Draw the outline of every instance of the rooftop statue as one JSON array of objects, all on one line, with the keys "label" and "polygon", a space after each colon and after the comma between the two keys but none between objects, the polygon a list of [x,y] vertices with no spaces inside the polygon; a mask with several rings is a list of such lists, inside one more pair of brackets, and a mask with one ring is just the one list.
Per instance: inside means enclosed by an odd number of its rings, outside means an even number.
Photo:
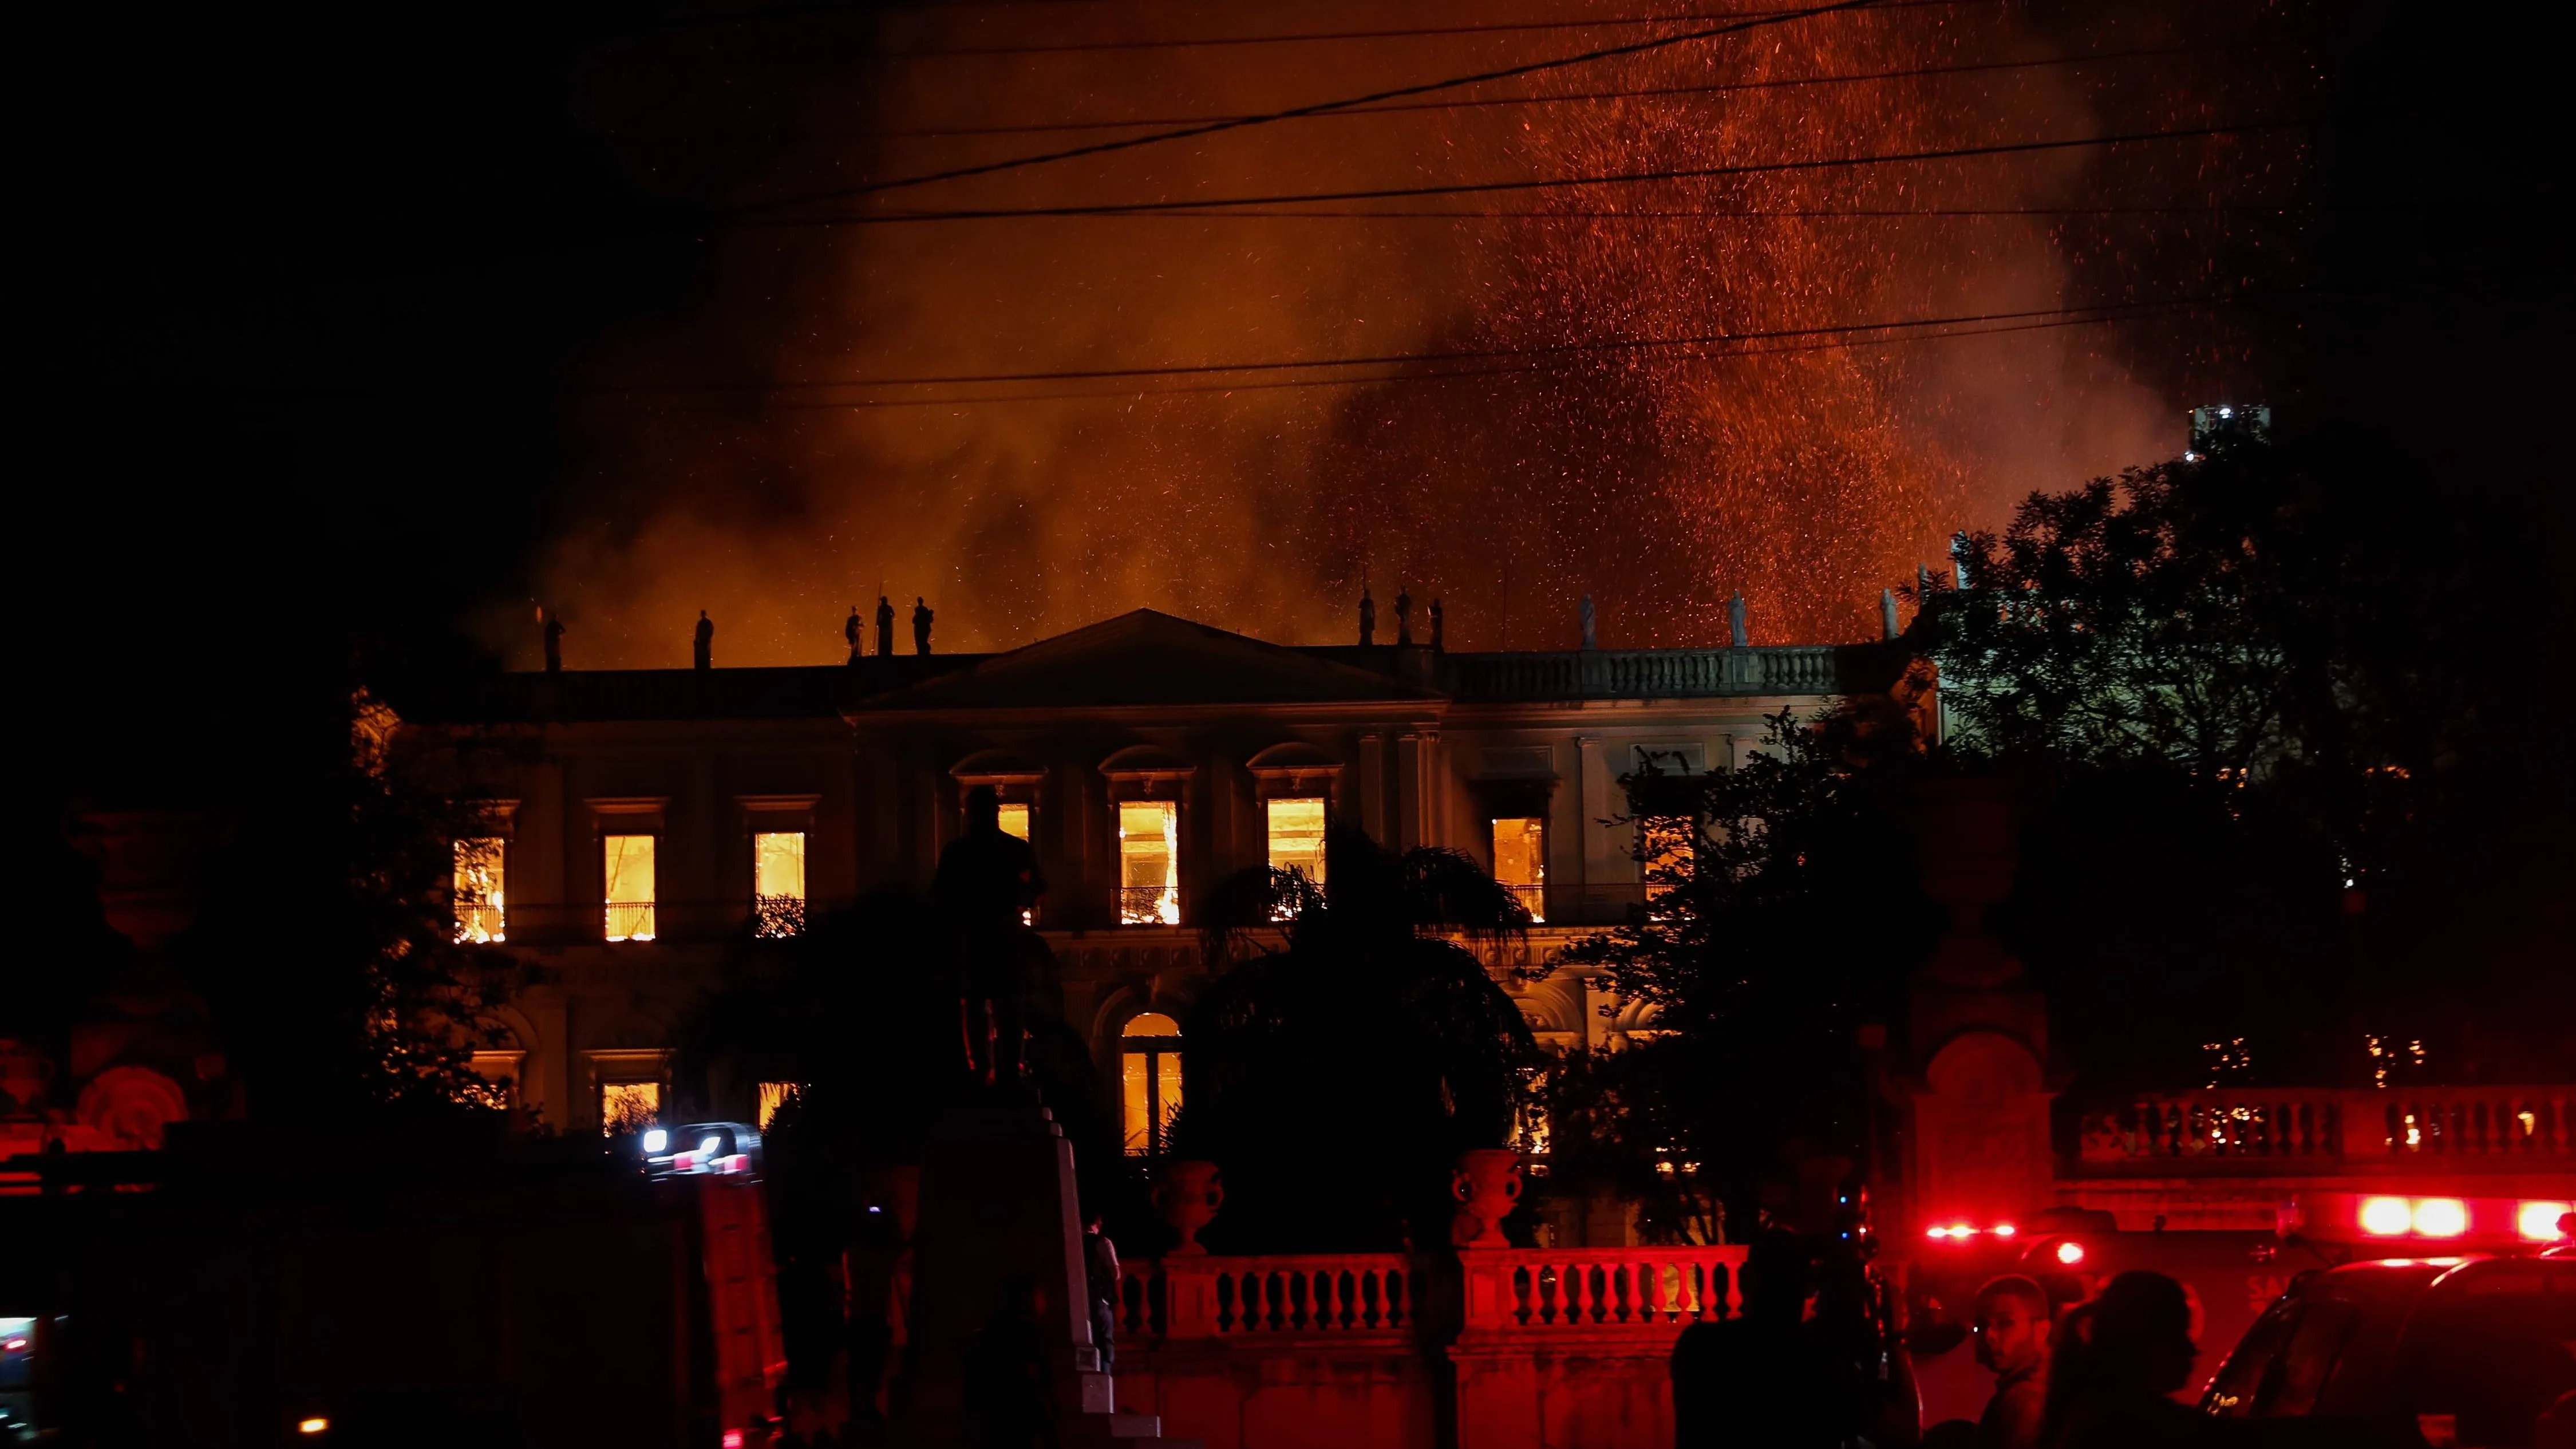
[{"label": "rooftop statue", "polygon": [[1396,642],[1400,645],[1409,645],[1413,643],[1410,619],[1412,603],[1408,592],[1401,584],[1394,605],[1398,632]]},{"label": "rooftop statue", "polygon": [[875,612],[877,643],[877,654],[882,657],[890,656],[894,653],[893,630],[897,613],[885,595],[881,594]]},{"label": "rooftop statue", "polygon": [[917,596],[911,619],[917,655],[927,655],[931,653],[931,633],[934,615],[922,596]]},{"label": "rooftop statue", "polygon": [[711,669],[711,653],[714,628],[704,609],[695,627],[693,644],[694,668],[701,670]]},{"label": "rooftop statue", "polygon": [[1359,607],[1359,644],[1365,647],[1373,644],[1376,619],[1375,605],[1365,584]]}]

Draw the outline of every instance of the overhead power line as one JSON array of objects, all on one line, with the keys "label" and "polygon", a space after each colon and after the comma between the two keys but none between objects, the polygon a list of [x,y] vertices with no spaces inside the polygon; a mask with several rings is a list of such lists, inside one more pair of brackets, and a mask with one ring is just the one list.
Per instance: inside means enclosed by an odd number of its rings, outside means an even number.
[{"label": "overhead power line", "polygon": [[[993,56],[1182,49],[1206,49],[1285,44],[1344,43],[1358,41],[1516,34],[1753,19],[1789,13],[1775,9],[1755,11],[1703,11],[1576,20],[1504,22],[1317,32],[1294,32],[1259,35],[1144,38],[940,46],[879,50],[875,55],[888,59]],[[1899,9],[1954,5],[1965,0],[1887,0],[1878,8]]]},{"label": "overhead power line", "polygon": [[1364,105],[1523,76],[1630,55],[1642,54],[1694,41],[1883,4],[1889,0],[1834,0],[1828,4],[1760,16],[1535,62],[1499,68],[1274,111],[970,166],[749,204],[741,210],[760,211],[875,194],[942,181],[960,179],[1328,113]]},{"label": "overhead power line", "polygon": [[1825,169],[1939,161],[2229,135],[2288,128],[2299,122],[2259,122],[2239,125],[2121,133],[2109,135],[1812,159],[1491,181],[1143,202],[878,212],[850,216],[789,218],[743,223],[754,226],[838,226],[1016,218],[1184,213],[1238,214],[1234,208],[1400,199],[1447,195],[1478,195],[1759,175]]},{"label": "overhead power line", "polygon": [[[2243,47],[2184,46],[2101,52],[2038,59],[1922,67],[1859,73],[1816,75],[1702,85],[1645,87],[1437,101],[1401,102],[1358,107],[1327,113],[1314,119],[1696,95],[1708,95],[2061,66],[2140,58],[2167,58]],[[1224,116],[1186,116],[987,126],[937,127],[875,130],[867,133],[882,138],[922,139],[1178,126],[1250,118],[1238,113]]]},{"label": "overhead power line", "polygon": [[[2234,297],[2212,297],[2022,314],[2012,313],[1739,335],[1732,347],[1701,346],[1684,353],[1682,361],[1705,362],[1849,350],[1864,347],[1932,342],[2149,319],[2234,302]],[[1172,382],[1153,386],[1104,386],[1075,391],[984,393],[962,396],[786,400],[764,398],[756,404],[762,411],[861,411],[923,407],[961,407],[1055,401],[1134,400],[1153,397],[1454,381],[1524,375],[1566,362],[1565,355],[1519,355],[1497,352],[1495,366],[1470,365],[1322,377],[1304,376]],[[715,411],[713,407],[655,405],[622,410],[666,412]],[[1627,346],[1641,349],[1664,344],[1636,343]]]}]

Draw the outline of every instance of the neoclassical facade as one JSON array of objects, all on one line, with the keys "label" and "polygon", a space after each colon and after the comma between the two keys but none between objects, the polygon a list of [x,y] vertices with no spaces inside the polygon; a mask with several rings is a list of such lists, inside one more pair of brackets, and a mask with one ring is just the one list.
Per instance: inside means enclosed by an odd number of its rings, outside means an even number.
[{"label": "neoclassical facade", "polygon": [[[926,888],[974,785],[992,785],[1004,803],[1004,826],[1032,842],[1049,887],[1034,919],[1061,963],[1068,1019],[1091,1040],[1106,1082],[1122,1084],[1131,1145],[1145,1150],[1179,1086],[1177,1026],[1202,975],[1191,905],[1213,881],[1264,863],[1317,869],[1326,822],[1351,822],[1390,846],[1448,846],[1473,856],[1519,892],[1537,920],[1525,949],[1540,956],[1643,905],[1637,831],[1620,780],[1651,758],[1662,772],[1725,770],[1759,742],[1765,715],[1883,686],[1886,663],[1875,646],[1778,646],[1672,650],[1461,653],[1414,645],[1284,647],[1143,609],[1001,654],[865,656],[842,667],[521,673],[403,710],[409,727],[511,739],[514,783],[489,805],[487,834],[459,843],[460,926],[545,968],[503,1016],[515,1040],[477,1060],[547,1122],[570,1131],[657,1111],[669,1100],[672,1030],[735,941],[796,931],[811,914],[889,883]],[[1585,983],[1561,976],[1516,991],[1544,1041],[1602,1043],[1626,1030]],[[762,1107],[748,1099],[718,1109],[747,1118]]]}]

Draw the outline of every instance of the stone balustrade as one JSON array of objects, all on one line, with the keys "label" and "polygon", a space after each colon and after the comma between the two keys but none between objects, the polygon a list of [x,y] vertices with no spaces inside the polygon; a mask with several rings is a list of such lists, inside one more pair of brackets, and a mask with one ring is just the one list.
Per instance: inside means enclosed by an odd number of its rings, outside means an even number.
[{"label": "stone balustrade", "polygon": [[1160,1340],[1409,1332],[1416,1328],[1418,1287],[1424,1269],[1402,1254],[1328,1254],[1260,1257],[1177,1256],[1164,1260],[1131,1260],[1122,1265],[1121,1329],[1124,1334]]},{"label": "stone balustrade", "polygon": [[1115,1347],[1119,1407],[1161,1415],[1166,1433],[1200,1439],[1212,1449],[1411,1449],[1436,1442],[1477,1449],[1544,1444],[1570,1449],[1657,1449],[1672,1442],[1668,1364],[1675,1342],[1690,1325],[1741,1312],[1737,1283],[1745,1248],[1682,1247],[1474,1249],[1428,1255],[1338,1254],[1249,1257],[1180,1254],[1125,1262]]},{"label": "stone balustrade", "polygon": [[1668,1338],[1690,1323],[1716,1320],[1740,1311],[1741,1247],[1677,1247],[1510,1249],[1461,1253],[1454,1274],[1443,1263],[1396,1254],[1333,1254],[1250,1257],[1199,1256],[1127,1261],[1122,1268],[1121,1335],[1154,1342],[1418,1331],[1445,1323],[1476,1331],[1549,1337],[1583,1330],[1622,1329]]},{"label": "stone balustrade", "polygon": [[1460,1255],[1464,1291],[1461,1322],[1469,1331],[1550,1335],[1587,1330],[1628,1328],[1666,1339],[1693,1322],[1712,1321],[1742,1311],[1738,1275],[1746,1250],[1741,1246],[1682,1247],[1516,1249]]},{"label": "stone balustrade", "polygon": [[2080,1156],[2085,1165],[2152,1164],[2161,1172],[2236,1163],[2322,1171],[2433,1159],[2455,1166],[2562,1166],[2576,1163],[2576,1085],[2384,1089],[2218,1089],[2141,1096],[2120,1110],[2092,1115],[2082,1125]]},{"label": "stone balustrade", "polygon": [[1446,655],[1444,666],[1457,699],[1470,702],[1611,698],[1656,699],[1772,695],[1824,695],[1851,692],[1848,646],[1804,645],[1706,649],[1599,650]]}]

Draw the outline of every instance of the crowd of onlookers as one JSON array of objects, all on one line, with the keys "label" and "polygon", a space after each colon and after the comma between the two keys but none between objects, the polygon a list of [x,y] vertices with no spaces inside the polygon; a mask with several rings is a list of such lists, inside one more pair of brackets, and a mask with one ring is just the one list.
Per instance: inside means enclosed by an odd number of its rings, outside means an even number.
[{"label": "crowd of onlookers", "polygon": [[2133,1272],[2116,1276],[2097,1297],[2055,1318],[2045,1289],[2027,1276],[2002,1276],[1984,1285],[1976,1300],[1977,1358],[1997,1376],[1994,1394],[1980,1418],[1920,1428],[1920,1398],[1894,1328],[1894,1301],[1859,1272],[1818,1274],[1795,1235],[1771,1232],[1754,1241],[1742,1272],[1743,1312],[1725,1321],[1692,1326],[1677,1343],[1672,1362],[1677,1449],[1751,1445],[1792,1449],[1859,1444],[1945,1446],[1949,1449],[2163,1449],[2195,1443],[2211,1423],[2170,1396],[2186,1382],[2196,1356],[2189,1301],[2181,1284],[2159,1273]]}]

